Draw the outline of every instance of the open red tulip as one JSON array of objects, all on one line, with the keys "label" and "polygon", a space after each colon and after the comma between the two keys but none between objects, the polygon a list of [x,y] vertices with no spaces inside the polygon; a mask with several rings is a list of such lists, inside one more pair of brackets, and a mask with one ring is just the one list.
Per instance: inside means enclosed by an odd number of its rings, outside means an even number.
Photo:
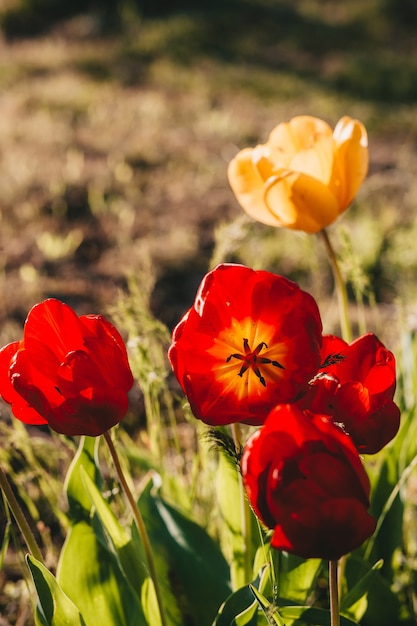
[{"label": "open red tulip", "polygon": [[223,425],[239,421],[255,425],[262,424],[271,408],[278,403],[295,401],[308,391],[308,381],[316,374],[320,361],[321,336],[322,328],[319,311],[313,298],[295,283],[281,276],[265,271],[256,271],[242,265],[222,264],[205,276],[199,288],[194,304],[174,329],[169,355],[173,370],[187,397],[195,416],[210,425]]}]

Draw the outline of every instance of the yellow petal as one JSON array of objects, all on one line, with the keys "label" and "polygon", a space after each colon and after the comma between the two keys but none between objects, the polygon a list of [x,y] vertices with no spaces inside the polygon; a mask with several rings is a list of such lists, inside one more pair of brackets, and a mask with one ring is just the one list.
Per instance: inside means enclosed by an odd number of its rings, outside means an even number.
[{"label": "yellow petal", "polygon": [[277,219],[271,214],[266,205],[264,199],[264,180],[260,173],[260,168],[253,162],[253,154],[254,150],[247,148],[238,153],[229,164],[228,171],[228,177],[230,185],[238,201],[244,210],[254,219],[268,225],[277,226]]},{"label": "yellow petal", "polygon": [[332,137],[332,129],[326,122],[317,118],[310,116],[296,116],[287,123],[281,123],[272,130],[269,137],[267,145],[269,146],[271,154],[270,159],[278,167],[289,167],[292,160],[300,151],[309,150],[318,142],[322,141],[323,139]]},{"label": "yellow petal", "polygon": [[339,207],[340,212],[344,211],[351,203],[367,174],[369,161],[367,132],[362,123],[345,115],[337,124],[334,131],[335,150],[334,163],[334,167],[330,183],[330,187],[338,199]]},{"label": "yellow petal", "polygon": [[253,149],[251,158],[254,166],[258,171],[259,174],[264,182],[274,174],[274,169],[270,159],[270,151],[268,145],[258,145]]},{"label": "yellow petal", "polygon": [[334,142],[332,136],[327,136],[319,135],[314,145],[298,152],[294,157],[290,163],[290,170],[304,173],[318,180],[324,184],[328,185],[332,175],[334,158]]},{"label": "yellow petal", "polygon": [[280,226],[310,233],[315,233],[327,226],[338,217],[338,206],[337,199],[325,185],[316,179],[302,173],[287,170],[283,170],[268,181],[265,190],[265,203]]}]

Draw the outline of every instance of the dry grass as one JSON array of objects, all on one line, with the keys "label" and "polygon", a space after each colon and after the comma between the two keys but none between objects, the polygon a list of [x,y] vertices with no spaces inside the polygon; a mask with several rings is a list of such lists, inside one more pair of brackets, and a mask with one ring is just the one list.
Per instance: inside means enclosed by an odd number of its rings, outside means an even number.
[{"label": "dry grass", "polygon": [[[281,3],[269,17],[277,19],[276,42],[269,27],[264,33],[264,47],[259,32],[269,18],[266,3],[251,31],[245,29],[251,10],[229,28],[230,40],[215,40],[215,32],[231,13],[203,15],[182,13],[140,21],[125,35],[98,37],[98,25],[93,16],[78,17],[53,27],[46,36],[2,42],[0,60],[0,126],[1,206],[0,261],[1,273],[0,332],[3,340],[15,338],[30,305],[50,294],[65,299],[82,311],[105,309],[125,282],[125,274],[138,268],[146,248],[159,276],[154,298],[155,312],[171,326],[186,307],[213,251],[213,232],[220,222],[229,222],[241,214],[226,181],[226,164],[239,147],[264,140],[275,123],[298,113],[316,114],[334,123],[345,113],[361,118],[370,130],[371,172],[354,208],[333,229],[337,238],[340,228],[346,228],[369,275],[379,303],[393,303],[407,277],[403,273],[416,267],[413,214],[416,195],[415,157],[416,119],[411,101],[381,102],[377,96],[360,97],[361,79],[354,69],[373,41],[365,45],[363,32],[368,22],[358,23],[354,7],[338,11],[332,24],[330,3],[319,15],[316,4],[304,2],[297,14]],[[267,266],[304,281],[311,288],[305,256],[312,246],[293,233],[273,232],[254,227],[249,246],[235,254],[249,264]],[[336,37],[347,38],[358,32],[358,43],[346,50]],[[377,66],[367,74],[374,82],[386,80],[385,73]],[[400,66],[407,53],[406,43],[390,61]],[[386,41],[375,41],[372,54],[376,58]],[[351,86],[339,86],[347,75]],[[409,67],[410,90],[413,72]]]}]

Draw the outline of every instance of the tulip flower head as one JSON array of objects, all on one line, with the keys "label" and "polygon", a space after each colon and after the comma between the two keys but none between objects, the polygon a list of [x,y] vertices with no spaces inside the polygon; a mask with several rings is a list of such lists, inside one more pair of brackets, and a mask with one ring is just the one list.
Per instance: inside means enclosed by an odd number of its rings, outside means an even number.
[{"label": "tulip flower head", "polygon": [[322,354],[324,362],[329,355],[339,355],[335,362],[323,368],[312,384],[313,399],[311,405],[312,410],[327,414],[351,436],[359,452],[363,454],[374,454],[383,448],[397,433],[400,423],[400,410],[393,400],[396,387],[396,366],[394,354],[388,350],[373,333],[367,333],[349,344],[338,337],[325,335],[323,339]]},{"label": "tulip flower head", "polygon": [[358,453],[349,436],[321,415],[304,412],[295,405],[279,405],[272,410],[265,423],[249,440],[244,449],[241,463],[243,479],[250,502],[256,514],[267,527],[273,529],[271,544],[276,549],[288,551],[304,558],[317,558],[335,560],[357,548],[375,531],[376,520],[368,514],[370,490],[370,483]]},{"label": "tulip flower head", "polygon": [[78,317],[69,306],[55,299],[49,299],[32,307],[25,322],[23,340],[6,345],[0,352],[0,396],[12,406],[13,415],[26,424],[47,424],[54,430],[62,434],[98,436],[122,420],[128,409],[128,392],[133,384],[133,378],[129,365],[125,346],[118,330],[101,315],[86,315]]},{"label": "tulip flower head", "polygon": [[293,117],[288,123],[282,123],[273,129],[266,144],[241,150],[229,164],[228,176],[231,187],[243,209],[253,218],[268,225],[299,230],[309,233],[315,233],[329,225],[349,207],[366,175],[368,167],[368,145],[366,129],[359,121],[346,116],[339,121],[334,130],[323,120],[309,116]]},{"label": "tulip flower head", "polygon": [[320,355],[322,326],[319,311],[313,298],[295,283],[281,276],[265,271],[255,271],[242,265],[222,264],[207,274],[200,285],[194,304],[173,331],[172,342],[168,355],[174,372],[189,401],[195,416],[210,425],[223,425],[239,421],[255,425],[262,424],[271,408],[277,403],[294,401],[307,392],[309,380],[314,376],[320,363]]}]

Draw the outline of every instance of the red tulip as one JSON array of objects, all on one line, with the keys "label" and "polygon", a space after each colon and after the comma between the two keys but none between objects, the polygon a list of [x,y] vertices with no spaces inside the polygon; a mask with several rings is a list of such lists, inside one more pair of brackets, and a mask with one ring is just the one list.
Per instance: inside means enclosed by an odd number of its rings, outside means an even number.
[{"label": "red tulip", "polygon": [[81,435],[98,436],[122,420],[127,412],[128,404],[127,393],[134,383],[123,341],[118,331],[102,315],[89,315],[78,317],[70,307],[56,299],[49,299],[31,308],[25,323],[23,341],[10,343],[0,351],[0,394],[5,401],[12,405],[12,411],[17,418],[28,424],[47,424],[57,432],[68,435]]},{"label": "red tulip", "polygon": [[396,374],[395,357],[384,346],[374,334],[368,332],[350,344],[335,336],[323,336],[322,357],[324,361],[329,355],[340,355],[340,359],[336,358],[336,363],[322,368],[323,375],[316,378],[313,384],[313,394],[315,393],[311,406],[312,410],[330,415],[334,422],[339,423],[352,438],[360,453],[375,454],[393,438],[399,429],[400,421],[400,410],[393,401],[396,385]]},{"label": "red tulip", "polygon": [[316,374],[320,361],[321,334],[322,328],[319,311],[313,298],[292,281],[266,271],[255,271],[242,265],[222,264],[206,275],[199,288],[194,304],[174,329],[169,355],[174,372],[189,401],[195,416],[210,425],[222,425],[234,422],[244,422],[255,425],[262,424],[270,410],[278,403],[294,401],[307,392],[309,380]]},{"label": "red tulip", "polygon": [[321,415],[304,412],[295,405],[278,405],[272,410],[265,423],[249,440],[244,449],[242,460],[242,473],[249,500],[256,514],[267,527],[273,529],[271,544],[274,548],[291,552],[304,558],[319,558],[335,560],[357,548],[374,532],[376,523],[367,511],[369,507],[370,484],[359,455],[349,436]]}]

